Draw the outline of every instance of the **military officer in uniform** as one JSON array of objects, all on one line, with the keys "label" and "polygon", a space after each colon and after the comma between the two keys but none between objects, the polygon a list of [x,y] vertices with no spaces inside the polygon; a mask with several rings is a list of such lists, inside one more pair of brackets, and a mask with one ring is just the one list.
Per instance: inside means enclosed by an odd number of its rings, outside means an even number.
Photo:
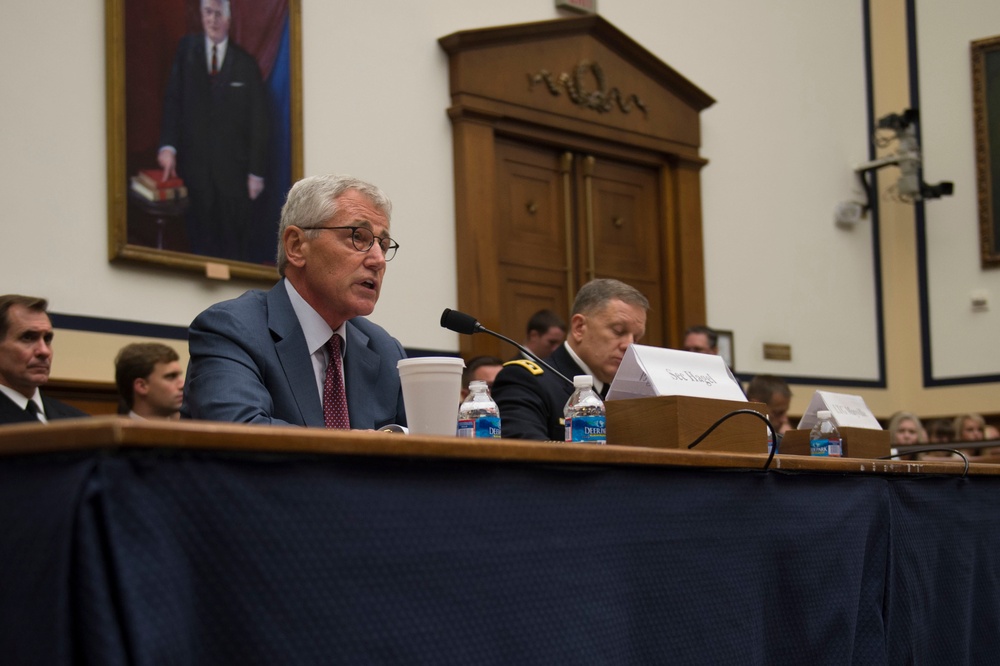
[{"label": "military officer in uniform", "polygon": [[[570,380],[576,375],[587,374],[593,376],[595,389],[604,397],[629,345],[640,340],[645,332],[648,299],[635,288],[614,279],[598,279],[587,283],[579,291],[574,303],[566,341],[545,361]],[[498,405],[502,420],[502,437],[508,438],[564,441],[563,407],[573,391],[573,384],[529,360],[514,360],[507,363],[494,380],[492,394]]]}]

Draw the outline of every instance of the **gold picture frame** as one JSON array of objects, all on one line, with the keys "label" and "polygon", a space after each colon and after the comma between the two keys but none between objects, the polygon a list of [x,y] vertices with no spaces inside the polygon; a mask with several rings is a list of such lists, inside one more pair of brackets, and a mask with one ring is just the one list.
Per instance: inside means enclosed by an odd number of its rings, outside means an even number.
[{"label": "gold picture frame", "polygon": [[981,267],[986,268],[1000,268],[1000,36],[971,42],[971,53],[978,203],[981,257]]},{"label": "gold picture frame", "polygon": [[[208,233],[197,219],[218,219],[206,211],[204,202],[212,197],[197,197],[194,177],[185,180],[180,187],[158,192],[133,181],[144,171],[159,168],[157,161],[168,115],[167,88],[181,68],[181,46],[187,38],[194,45],[205,40],[186,36],[204,32],[200,0],[105,0],[106,45],[108,246],[110,260],[152,263],[218,278],[277,279],[274,256],[280,207],[290,186],[303,175],[301,29],[301,0],[255,0],[237,5],[229,23],[229,46],[217,75],[203,77],[211,81],[213,100],[254,90],[256,110],[265,102],[267,111],[254,121],[255,128],[266,122],[266,141],[254,140],[255,145],[266,143],[263,174],[264,187],[255,200],[248,196],[229,221],[240,224],[230,235],[234,243],[215,230],[212,244],[201,242],[201,247],[222,247],[222,251],[201,249],[194,239]],[[253,69],[247,62],[257,63],[258,74],[248,77],[231,68],[242,64],[245,72]],[[177,154],[178,176],[184,178],[183,143]],[[189,161],[189,174],[211,161]],[[239,150],[219,151],[223,155],[252,152],[244,143]],[[253,10],[240,14],[239,9],[253,4]],[[248,172],[246,187],[252,191]]]}]

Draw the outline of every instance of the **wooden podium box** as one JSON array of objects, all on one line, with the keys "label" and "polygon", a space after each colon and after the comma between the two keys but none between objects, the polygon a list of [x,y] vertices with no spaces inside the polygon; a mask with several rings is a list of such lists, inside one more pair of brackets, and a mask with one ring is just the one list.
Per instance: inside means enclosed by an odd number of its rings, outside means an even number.
[{"label": "wooden podium box", "polygon": [[[890,455],[889,431],[850,427],[838,427],[842,437],[843,457],[872,459]],[[810,430],[789,430],[783,437],[779,447],[779,454],[810,456],[809,438]]]},{"label": "wooden podium box", "polygon": [[[749,409],[767,415],[766,407],[763,403],[734,401],[682,396],[656,396],[656,397],[610,400],[606,402],[607,424],[607,444],[612,445],[626,445],[654,448],[685,449],[717,421],[730,412]],[[721,451],[745,453],[767,453],[767,427],[761,419],[749,414],[736,414],[720,425],[693,450],[700,451]]]}]

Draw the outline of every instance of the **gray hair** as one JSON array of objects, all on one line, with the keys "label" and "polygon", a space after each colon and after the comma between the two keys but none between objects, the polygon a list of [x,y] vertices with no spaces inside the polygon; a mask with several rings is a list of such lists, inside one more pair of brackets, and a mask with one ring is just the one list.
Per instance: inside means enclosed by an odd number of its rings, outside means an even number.
[{"label": "gray hair", "polygon": [[[303,178],[292,186],[282,209],[278,237],[276,264],[279,275],[284,277],[287,263],[283,239],[286,229],[290,226],[296,226],[308,230],[333,219],[339,210],[336,199],[348,191],[353,190],[366,197],[389,220],[391,216],[392,203],[380,188],[374,185],[347,175],[328,174]],[[319,233],[314,230],[305,232],[308,239],[314,237]]]},{"label": "gray hair", "polygon": [[[221,6],[223,15],[228,19],[231,18],[231,9],[230,0],[217,0]],[[204,10],[209,0],[200,0],[200,8]]]},{"label": "gray hair", "polygon": [[650,306],[648,299],[635,288],[615,279],[595,279],[585,284],[578,292],[572,310],[572,315],[581,314],[588,315],[603,309],[610,301],[619,300],[629,305],[649,310]]}]

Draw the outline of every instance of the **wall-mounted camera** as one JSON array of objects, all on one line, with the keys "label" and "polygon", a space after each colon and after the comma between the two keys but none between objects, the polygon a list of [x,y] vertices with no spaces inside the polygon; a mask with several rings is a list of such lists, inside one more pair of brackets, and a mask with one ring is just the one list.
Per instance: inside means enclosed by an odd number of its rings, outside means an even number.
[{"label": "wall-mounted camera", "polygon": [[[919,119],[919,113],[914,109],[907,109],[901,114],[888,114],[878,120],[873,141],[878,148],[888,148],[893,142],[898,144],[897,151],[893,154],[857,165],[854,169],[862,184],[867,200],[863,205],[862,216],[871,208],[872,186],[864,174],[888,166],[898,166],[901,173],[899,179],[889,192],[899,200],[908,203],[930,199],[934,199],[953,194],[953,182],[943,181],[936,184],[928,184],[922,180],[921,158],[916,129]],[[843,224],[841,215],[838,209],[837,223]]]}]

